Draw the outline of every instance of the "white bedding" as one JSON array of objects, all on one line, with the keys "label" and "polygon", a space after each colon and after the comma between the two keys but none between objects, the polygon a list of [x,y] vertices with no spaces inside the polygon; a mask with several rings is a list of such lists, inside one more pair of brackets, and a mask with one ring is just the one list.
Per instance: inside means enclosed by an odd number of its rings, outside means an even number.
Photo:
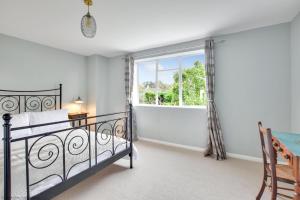
[{"label": "white bedding", "polygon": [[[20,114],[12,115],[12,120],[11,118],[10,124],[12,125],[11,128],[21,127],[25,126],[29,126],[30,125],[29,120],[29,113],[22,113]],[[14,131],[11,133],[11,137],[13,138],[20,137],[25,137],[32,134],[32,133],[31,129],[23,129],[25,130],[20,130]],[[0,123],[0,137],[2,140],[3,136],[3,132],[4,130],[2,126],[4,123],[4,121],[1,116]],[[3,147],[0,147],[0,151],[2,148]]]},{"label": "white bedding", "polygon": [[[30,184],[42,179],[43,178],[52,174],[57,174],[63,177],[62,150],[62,145],[58,138],[54,137],[57,135],[63,140],[67,137],[65,146],[66,156],[66,173],[70,170],[68,177],[69,178],[89,168],[89,162],[84,160],[89,159],[89,148],[83,148],[87,145],[88,137],[85,131],[81,129],[77,129],[68,136],[69,131],[55,134],[53,136],[45,137],[35,144],[30,156],[33,165],[44,166],[54,160],[57,150],[56,145],[58,146],[59,154],[56,161],[50,166],[44,169],[35,169],[30,166],[29,169]],[[26,199],[26,192],[25,147],[25,141],[13,142],[11,147],[12,151],[12,197],[15,199]],[[112,140],[113,138],[115,149],[115,154],[123,150],[131,144],[122,138],[115,137],[109,139],[108,135],[102,135],[103,137],[99,135],[98,140],[102,145],[97,144],[97,157],[98,163],[112,156]],[[30,195],[33,196],[61,182],[61,179],[57,176],[52,176],[37,184],[31,187],[30,188]],[[91,166],[95,165],[95,133],[91,131],[91,147],[90,145],[92,161]],[[0,181],[1,194],[3,194],[3,152],[1,152],[0,159]],[[44,151],[40,151],[41,159],[47,159],[50,155],[51,159],[46,162],[41,162],[37,157],[39,149],[46,144],[55,144],[44,147]],[[136,159],[138,153],[134,145],[133,148],[133,158]],[[37,138],[32,138],[29,143],[29,147],[30,147]],[[79,155],[71,155],[71,153],[82,152],[80,151],[85,150]],[[72,138],[77,135],[84,136],[84,141],[79,137]],[[78,162],[82,162],[71,169],[70,167]],[[70,142],[71,146],[67,146]],[[52,150],[53,154],[49,154]]]}]

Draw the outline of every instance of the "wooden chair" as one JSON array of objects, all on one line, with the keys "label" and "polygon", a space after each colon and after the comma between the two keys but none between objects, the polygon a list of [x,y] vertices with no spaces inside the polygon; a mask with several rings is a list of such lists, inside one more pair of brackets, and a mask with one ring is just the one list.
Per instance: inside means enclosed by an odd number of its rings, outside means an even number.
[{"label": "wooden chair", "polygon": [[[258,124],[262,150],[263,160],[264,172],[262,185],[260,190],[256,198],[256,200],[260,200],[263,194],[266,187],[267,186],[271,191],[272,195],[271,199],[276,200],[277,196],[286,198],[290,199],[294,199],[292,197],[285,194],[279,193],[278,194],[278,189],[291,191],[295,191],[293,189],[281,187],[278,187],[277,183],[278,181],[294,185],[295,181],[295,177],[294,179],[292,168],[287,165],[279,164],[277,164],[277,155],[276,151],[273,146],[272,142],[272,138],[271,129],[269,129],[263,128],[261,121]],[[268,184],[268,178],[270,178],[270,184]]]}]

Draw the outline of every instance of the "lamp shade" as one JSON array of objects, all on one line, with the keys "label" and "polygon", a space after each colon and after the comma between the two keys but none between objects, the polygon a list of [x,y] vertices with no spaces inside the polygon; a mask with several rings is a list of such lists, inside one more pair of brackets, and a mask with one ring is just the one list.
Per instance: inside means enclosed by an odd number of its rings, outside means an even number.
[{"label": "lamp shade", "polygon": [[82,17],[81,24],[81,30],[83,35],[88,38],[92,38],[96,35],[97,27],[95,19],[92,15],[91,16],[89,12],[87,14]]},{"label": "lamp shade", "polygon": [[78,97],[74,102],[74,103],[79,104],[83,104],[84,102],[79,96]]}]

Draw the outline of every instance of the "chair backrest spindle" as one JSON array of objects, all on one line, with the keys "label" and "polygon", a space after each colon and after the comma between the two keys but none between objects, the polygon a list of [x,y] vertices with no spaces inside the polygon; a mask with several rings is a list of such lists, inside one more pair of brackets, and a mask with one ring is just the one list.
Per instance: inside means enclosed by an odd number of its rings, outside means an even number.
[{"label": "chair backrest spindle", "polygon": [[264,173],[270,172],[271,178],[272,188],[277,188],[277,184],[276,167],[277,162],[275,150],[273,146],[272,136],[272,132],[271,129],[263,127],[261,122],[258,122],[259,133],[261,142],[262,152],[263,157]]}]

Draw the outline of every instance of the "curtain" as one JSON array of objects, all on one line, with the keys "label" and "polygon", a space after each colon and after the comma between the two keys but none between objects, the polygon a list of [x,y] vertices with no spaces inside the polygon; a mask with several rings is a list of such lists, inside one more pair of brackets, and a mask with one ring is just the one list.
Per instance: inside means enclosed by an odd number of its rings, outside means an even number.
[{"label": "curtain", "polygon": [[[127,56],[125,59],[126,64],[125,69],[125,85],[126,103],[126,110],[129,110],[129,106],[132,102],[133,85],[134,73],[134,61],[133,57]],[[136,123],[136,117],[134,109],[132,109],[132,128],[134,130],[131,130],[133,135],[133,140],[137,140]],[[128,129],[130,132],[130,128],[128,125]],[[131,120],[131,119],[128,118],[128,120]],[[129,125],[129,122],[128,124]]]},{"label": "curtain", "polygon": [[215,74],[214,51],[214,40],[208,40],[206,41],[205,42],[205,55],[206,59],[205,60],[206,78],[207,100],[208,98],[207,107],[208,123],[208,127],[209,139],[207,148],[205,152],[205,156],[214,155],[216,155],[217,160],[222,160],[226,159],[226,154],[223,137],[219,119],[217,111],[214,97],[215,83]]}]

